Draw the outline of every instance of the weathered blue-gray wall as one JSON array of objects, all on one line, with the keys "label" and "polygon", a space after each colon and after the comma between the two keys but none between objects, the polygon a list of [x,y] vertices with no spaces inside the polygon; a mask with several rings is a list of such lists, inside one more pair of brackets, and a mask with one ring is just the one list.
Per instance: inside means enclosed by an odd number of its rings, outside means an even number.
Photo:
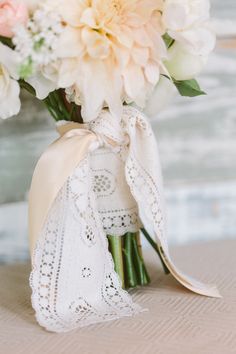
[{"label": "weathered blue-gray wall", "polygon": [[[153,120],[153,127],[156,133],[160,148],[166,188],[169,222],[169,237],[174,242],[184,242],[192,240],[206,239],[225,237],[236,237],[236,86],[236,46],[228,49],[218,49],[211,57],[206,71],[200,79],[201,87],[208,92],[208,96],[191,99],[176,97],[173,103]],[[40,154],[55,137],[54,124],[42,104],[24,94],[22,111],[19,116],[5,121],[0,121],[0,262],[25,258],[27,254],[26,245],[26,206],[27,194],[34,165]],[[235,0],[213,0],[213,15],[218,18],[217,25],[220,32],[220,26],[227,34],[232,33],[236,19],[236,5]]]}]

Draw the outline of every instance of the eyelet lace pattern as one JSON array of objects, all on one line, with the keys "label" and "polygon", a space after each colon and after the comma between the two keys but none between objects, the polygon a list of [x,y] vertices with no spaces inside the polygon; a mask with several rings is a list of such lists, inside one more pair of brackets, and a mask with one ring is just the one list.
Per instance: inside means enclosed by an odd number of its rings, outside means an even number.
[{"label": "eyelet lace pattern", "polygon": [[30,283],[32,290],[32,301],[37,317],[38,322],[49,331],[64,332],[80,327],[99,322],[117,319],[124,316],[131,316],[141,311],[140,307],[132,302],[130,295],[121,288],[120,281],[114,269],[113,261],[108,249],[108,244],[97,209],[95,195],[91,193],[92,179],[90,168],[89,158],[87,158],[76,169],[60,192],[49,215],[37,244],[33,258],[33,270],[31,274]]}]

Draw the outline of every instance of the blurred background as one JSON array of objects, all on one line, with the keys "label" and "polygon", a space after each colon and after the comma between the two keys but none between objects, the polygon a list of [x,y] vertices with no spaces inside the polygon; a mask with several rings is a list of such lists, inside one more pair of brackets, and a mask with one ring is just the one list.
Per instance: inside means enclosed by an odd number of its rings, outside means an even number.
[{"label": "blurred background", "polygon": [[[208,92],[207,96],[191,99],[176,96],[171,104],[153,120],[153,127],[158,139],[163,167],[167,203],[168,221],[168,234],[169,242],[173,244],[211,240],[223,238],[236,238],[236,4],[235,0],[212,0],[212,9],[213,23],[218,35],[218,41],[216,51],[211,57],[205,71],[199,79],[202,89]],[[24,262],[28,258],[27,227],[27,195],[34,166],[39,156],[50,142],[57,136],[54,130],[54,123],[41,103],[24,94],[23,98],[23,105],[20,115],[5,121],[0,121],[0,263]]]}]

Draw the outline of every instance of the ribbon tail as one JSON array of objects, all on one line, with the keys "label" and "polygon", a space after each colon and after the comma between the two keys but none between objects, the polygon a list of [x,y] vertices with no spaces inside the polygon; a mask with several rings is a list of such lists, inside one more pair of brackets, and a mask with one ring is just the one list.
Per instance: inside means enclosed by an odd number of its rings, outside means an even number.
[{"label": "ribbon tail", "polygon": [[52,205],[60,190],[76,167],[87,155],[92,142],[95,140],[95,136],[85,131],[87,133],[82,135],[73,135],[69,137],[65,135],[61,137],[51,144],[43,154],[37,164],[33,176],[29,196],[29,234],[30,250],[32,254],[41,230]]},{"label": "ribbon tail", "polygon": [[[70,167],[57,185],[56,191],[59,189],[54,201],[51,194],[48,202],[44,206],[49,208],[49,200],[52,204],[38,236],[32,259],[33,267],[30,279],[30,283],[32,290],[32,304],[35,311],[37,320],[41,326],[52,332],[65,332],[92,324],[116,319],[126,316],[131,316],[142,311],[139,305],[133,303],[130,295],[122,289],[120,280],[114,269],[112,258],[108,250],[108,242],[102,226],[94,195],[90,165],[90,154],[81,160],[74,170],[66,180],[61,188],[61,184],[75,162],[66,165],[65,154],[62,161],[59,165],[60,169],[64,166]],[[51,172],[54,177],[54,172],[45,170],[43,175],[36,171],[44,179],[40,181],[44,186],[44,197],[51,187],[46,185]],[[60,143],[54,149],[52,156],[58,160],[64,152],[64,143]],[[89,144],[85,143],[82,151],[86,152]],[[47,162],[40,163],[41,167],[49,166]],[[78,144],[74,140],[73,144],[78,148]],[[55,160],[54,166],[58,165]]]},{"label": "ribbon tail", "polygon": [[166,235],[165,224],[165,213],[161,170],[156,141],[155,137],[149,124],[145,116],[136,110],[127,108],[127,117],[132,116],[132,119],[127,119],[127,130],[130,137],[130,144],[128,157],[126,163],[126,178],[132,193],[138,205],[139,209],[140,217],[145,227],[150,234],[155,236],[163,260],[169,270],[178,282],[188,289],[198,294],[210,297],[221,297],[218,290],[215,286],[204,284],[184,274],[175,266],[170,257]]}]

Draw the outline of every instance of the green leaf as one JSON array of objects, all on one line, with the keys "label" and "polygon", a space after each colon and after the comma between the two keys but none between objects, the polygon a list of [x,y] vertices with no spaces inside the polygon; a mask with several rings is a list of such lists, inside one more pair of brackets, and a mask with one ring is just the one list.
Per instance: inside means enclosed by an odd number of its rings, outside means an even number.
[{"label": "green leaf", "polygon": [[201,89],[197,81],[194,79],[182,81],[177,81],[173,79],[173,82],[178,90],[181,96],[190,97],[194,97],[202,95],[206,95],[207,94],[203,91]]},{"label": "green leaf", "polygon": [[165,33],[162,37],[166,45],[167,49],[168,49],[174,44],[175,40],[168,35],[168,33]]},{"label": "green leaf", "polygon": [[0,42],[1,42],[5,45],[6,45],[11,48],[15,47],[14,46],[11,39],[6,37],[0,36]]},{"label": "green leaf", "polygon": [[25,80],[31,76],[33,72],[34,67],[33,66],[33,62],[31,57],[28,57],[25,62],[20,65],[19,70],[19,75],[21,79]]}]

